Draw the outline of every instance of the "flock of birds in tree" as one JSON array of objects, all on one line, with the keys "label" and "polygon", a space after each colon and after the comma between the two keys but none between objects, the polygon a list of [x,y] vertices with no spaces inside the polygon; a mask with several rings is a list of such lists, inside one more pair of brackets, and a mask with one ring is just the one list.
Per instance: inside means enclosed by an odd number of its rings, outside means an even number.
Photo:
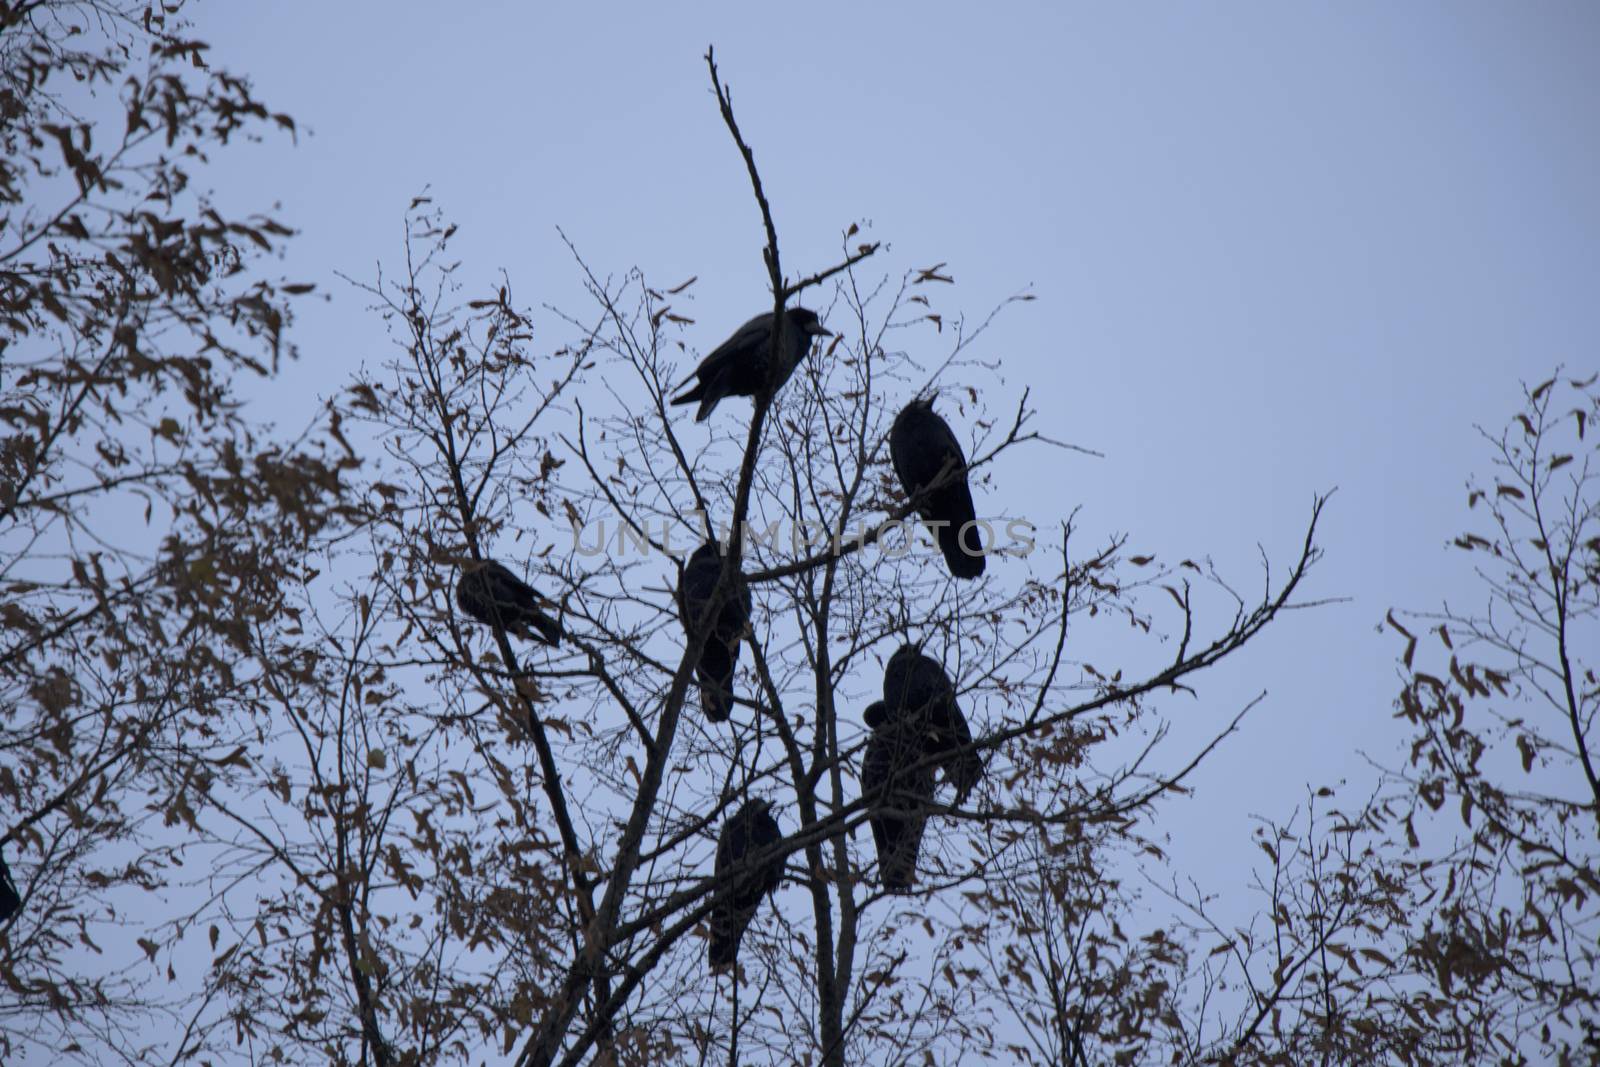
[{"label": "flock of birds in tree", "polygon": [[[863,717],[871,732],[865,751],[860,780],[879,861],[879,881],[887,892],[906,893],[914,887],[918,854],[936,789],[935,770],[955,789],[955,804],[962,803],[984,774],[983,758],[970,748],[971,734],[944,666],[908,642],[891,655],[883,677],[883,699],[868,706]],[[932,524],[952,576],[970,580],[984,574],[985,558],[962,449],[949,425],[932,408],[931,399],[915,398],[895,418],[889,436],[891,460],[900,484],[918,515]],[[720,590],[722,547],[712,539],[697,548],[680,571],[676,599],[681,624],[692,640],[697,624],[710,628],[695,666],[704,716],[715,724],[729,720],[735,699],[733,688],[740,646],[749,629],[752,597],[741,572]],[[672,399],[673,405],[699,404],[694,421],[705,421],[723,398],[773,396],[809,352],[814,338],[832,336],[813,311],[799,307],[786,310],[779,364],[772,367],[771,313],[754,317],[703,359],[691,376],[696,384]],[[709,964],[714,972],[732,966],[743,933],[765,897],[778,887],[784,870],[781,854],[753,867],[749,860],[773,849],[784,836],[766,799],[749,799],[723,824],[714,864],[719,879],[710,917]],[[540,608],[549,603],[499,562],[468,564],[456,587],[456,603],[465,615],[519,637],[555,646],[564,638],[561,624]]]}]

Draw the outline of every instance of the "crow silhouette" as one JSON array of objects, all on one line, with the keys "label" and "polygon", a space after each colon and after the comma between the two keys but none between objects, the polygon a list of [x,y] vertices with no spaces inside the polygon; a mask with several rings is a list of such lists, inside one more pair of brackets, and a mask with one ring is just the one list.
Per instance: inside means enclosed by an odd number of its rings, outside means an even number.
[{"label": "crow silhouette", "polygon": [[888,717],[911,719],[910,729],[920,728],[923,732],[924,756],[946,756],[940,764],[945,779],[955,787],[955,804],[962,804],[984,774],[984,760],[975,750],[960,751],[972,741],[968,724],[957,702],[954,686],[941,665],[911,644],[905,644],[891,656],[886,666],[883,684],[884,704]]},{"label": "crow silhouette", "polygon": [[879,881],[888,892],[908,893],[915,881],[917,860],[934,791],[933,765],[925,763],[925,729],[910,716],[892,714],[883,702],[875,702],[863,715],[872,732],[865,751],[861,775],[862,795],[866,800],[879,862]]},{"label": "crow silhouette", "polygon": [[456,587],[456,603],[462,612],[476,621],[492,626],[497,618],[506,632],[527,640],[536,640],[551,646],[559,644],[563,636],[561,624],[540,610],[541,597],[507,568],[494,560],[479,564],[467,563]]},{"label": "crow silhouette", "polygon": [[[728,720],[732,709],[733,685],[741,638],[748,624],[751,608],[750,592],[741,575],[736,575],[733,587],[726,591],[696,665],[696,675],[701,687],[703,710],[709,720],[719,722]],[[693,628],[707,610],[723,565],[721,550],[716,541],[709,541],[695,550],[680,574],[677,599],[678,611],[686,633],[692,635]]]},{"label": "crow silhouette", "polygon": [[944,524],[936,528],[936,537],[952,576],[969,579],[981,576],[985,569],[984,547],[967,478],[966,460],[959,443],[946,421],[932,410],[932,399],[912,399],[896,417],[890,431],[891,460],[905,494],[917,503],[917,513],[925,520]]},{"label": "crow silhouette", "polygon": [[[720,971],[734,963],[742,936],[764,898],[779,886],[783,871],[783,859],[779,857],[720,882],[715,891],[710,919],[709,964],[713,971]],[[719,879],[746,863],[746,859],[781,841],[782,835],[779,825],[770,813],[771,802],[761,799],[747,800],[724,825],[719,836],[715,870]]]},{"label": "crow silhouette", "polygon": [[[722,399],[732,396],[774,395],[809,351],[813,337],[833,335],[820,324],[816,312],[800,307],[786,308],[780,364],[776,369],[771,366],[771,333],[774,317],[770,312],[752,318],[702,360],[691,377],[698,379],[695,387],[673,398],[673,406],[699,402],[695,422],[704,422]],[[678,388],[689,383],[687,378]]]}]

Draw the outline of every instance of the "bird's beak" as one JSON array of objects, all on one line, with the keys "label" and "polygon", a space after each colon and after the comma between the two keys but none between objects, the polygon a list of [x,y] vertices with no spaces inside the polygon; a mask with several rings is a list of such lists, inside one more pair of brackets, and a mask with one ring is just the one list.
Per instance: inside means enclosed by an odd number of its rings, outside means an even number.
[{"label": "bird's beak", "polygon": [[822,337],[834,336],[833,332],[822,326],[820,322],[808,326],[805,331],[810,335]]}]

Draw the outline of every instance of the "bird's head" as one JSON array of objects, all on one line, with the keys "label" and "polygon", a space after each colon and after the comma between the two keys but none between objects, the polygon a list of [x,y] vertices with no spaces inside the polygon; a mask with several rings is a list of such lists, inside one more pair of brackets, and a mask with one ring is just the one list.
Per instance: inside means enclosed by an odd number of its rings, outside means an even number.
[{"label": "bird's head", "polygon": [[475,560],[467,556],[459,556],[453,558],[464,576],[480,575],[484,578],[488,579],[502,572],[510,574],[509,570],[495,560],[489,559],[481,559]]},{"label": "bird's head", "polygon": [[705,542],[701,545],[689,556],[687,564],[691,565],[707,559],[719,560],[725,553],[724,549],[719,541],[713,539]]},{"label": "bird's head", "polygon": [[743,820],[753,820],[769,815],[773,807],[773,803],[769,799],[757,797],[747,800],[741,807],[736,818]]},{"label": "bird's head", "polygon": [[898,428],[907,418],[914,418],[932,412],[934,394],[930,393],[916,396],[906,403],[895,418],[895,424]]},{"label": "bird's head", "polygon": [[876,701],[867,707],[863,715],[864,722],[870,729],[877,730],[887,725],[888,717],[887,707],[883,701]]},{"label": "bird's head", "polygon": [[898,664],[908,667],[923,656],[920,643],[907,642],[900,647],[890,658],[887,667],[893,670]]},{"label": "bird's head", "polygon": [[809,309],[801,307],[789,308],[787,313],[790,324],[806,335],[820,337],[833,336],[833,332],[825,328],[821,323],[817,313]]}]

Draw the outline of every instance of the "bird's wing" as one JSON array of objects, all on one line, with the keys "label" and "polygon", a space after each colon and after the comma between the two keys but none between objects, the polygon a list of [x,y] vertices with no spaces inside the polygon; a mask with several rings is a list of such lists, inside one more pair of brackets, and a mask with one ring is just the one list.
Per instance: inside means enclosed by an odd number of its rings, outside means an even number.
[{"label": "bird's wing", "polygon": [[703,358],[694,371],[675,388],[680,389],[692,379],[709,377],[721,370],[723,366],[736,358],[740,352],[757,343],[764,343],[769,333],[771,315],[767,313],[752,318]]},{"label": "bird's wing", "polygon": [[952,693],[947,705],[951,722],[953,738],[957,745],[966,745],[970,743],[972,738],[968,722]]},{"label": "bird's wing", "polygon": [[745,323],[707,357],[707,362],[724,358],[737,351],[747,349],[758,343],[766,343],[770,334],[771,322],[771,313],[764,313],[754,317]]},{"label": "bird's wing", "polygon": [[904,425],[905,416],[903,412],[896,419],[891,428],[890,435],[890,457],[896,476],[904,490],[909,494],[912,490],[911,472],[907,461],[909,457],[905,455],[910,443],[908,440],[909,428]]},{"label": "bird's wing", "polygon": [[930,413],[930,417],[925,424],[923,430],[924,447],[928,456],[933,460],[929,481],[935,480],[952,460],[963,470],[960,479],[964,480],[965,456],[960,444],[948,423],[938,415]]},{"label": "bird's wing", "polygon": [[720,569],[720,561],[713,557],[696,556],[691,558],[683,570],[679,585],[679,603],[682,621],[686,628],[691,627],[710,600]]},{"label": "bird's wing", "polygon": [[910,495],[934,483],[952,461],[964,469],[965,458],[959,442],[947,422],[933,411],[907,412],[898,417],[891,431],[891,458],[902,487]]}]

